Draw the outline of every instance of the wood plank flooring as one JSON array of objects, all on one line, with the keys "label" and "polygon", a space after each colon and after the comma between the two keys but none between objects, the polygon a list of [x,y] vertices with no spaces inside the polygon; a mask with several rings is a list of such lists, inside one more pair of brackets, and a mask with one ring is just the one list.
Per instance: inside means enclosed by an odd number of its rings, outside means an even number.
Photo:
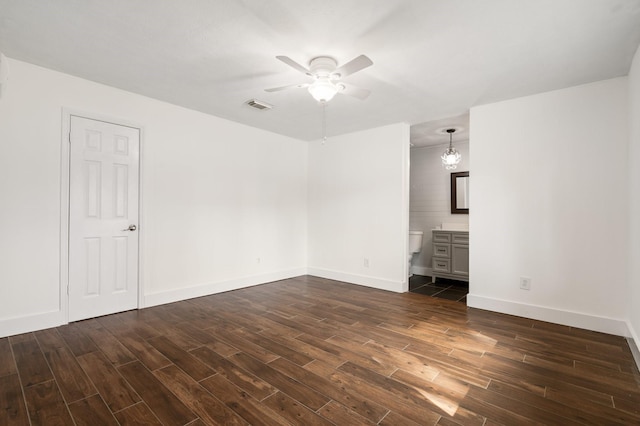
[{"label": "wood plank flooring", "polygon": [[166,305],[87,320],[52,329],[0,339],[0,425],[457,425],[625,425],[640,424],[640,376],[624,338],[468,308],[465,304],[411,293],[398,294],[306,276]]}]

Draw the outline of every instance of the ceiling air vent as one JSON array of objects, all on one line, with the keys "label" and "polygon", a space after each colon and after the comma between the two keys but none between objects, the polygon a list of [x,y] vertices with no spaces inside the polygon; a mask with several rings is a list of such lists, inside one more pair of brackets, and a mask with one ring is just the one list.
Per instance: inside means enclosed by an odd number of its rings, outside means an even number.
[{"label": "ceiling air vent", "polygon": [[249,100],[245,103],[250,106],[259,110],[268,110],[274,107],[271,105],[263,101],[261,101],[254,99]]}]

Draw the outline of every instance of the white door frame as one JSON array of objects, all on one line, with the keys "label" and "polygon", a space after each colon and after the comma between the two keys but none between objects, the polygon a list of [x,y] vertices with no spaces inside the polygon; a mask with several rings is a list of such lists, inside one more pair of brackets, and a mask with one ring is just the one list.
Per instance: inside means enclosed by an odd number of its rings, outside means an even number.
[{"label": "white door frame", "polygon": [[139,168],[138,215],[138,295],[137,309],[144,308],[143,273],[142,255],[144,247],[143,243],[144,239],[143,206],[143,153],[144,129],[140,125],[121,119],[69,108],[63,106],[62,110],[61,157],[61,184],[60,191],[61,195],[60,210],[60,307],[65,324],[69,322],[69,297],[68,293],[69,281],[69,237],[70,203],[70,126],[71,116],[76,116],[117,125],[135,128],[139,130],[140,134]]}]

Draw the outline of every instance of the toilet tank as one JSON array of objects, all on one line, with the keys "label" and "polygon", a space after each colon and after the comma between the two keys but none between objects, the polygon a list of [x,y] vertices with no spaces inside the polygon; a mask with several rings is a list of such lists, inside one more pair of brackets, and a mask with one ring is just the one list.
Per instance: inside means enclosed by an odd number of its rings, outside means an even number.
[{"label": "toilet tank", "polygon": [[422,247],[423,231],[409,231],[409,253],[416,253],[420,252]]}]

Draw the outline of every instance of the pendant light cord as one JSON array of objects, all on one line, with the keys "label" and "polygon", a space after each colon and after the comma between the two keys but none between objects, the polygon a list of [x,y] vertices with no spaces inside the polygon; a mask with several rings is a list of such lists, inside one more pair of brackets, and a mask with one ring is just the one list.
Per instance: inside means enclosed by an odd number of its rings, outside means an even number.
[{"label": "pendant light cord", "polygon": [[455,129],[451,128],[449,129],[448,129],[445,131],[449,134],[450,138],[450,142],[448,151],[451,151],[452,149],[452,136],[455,131]]}]

